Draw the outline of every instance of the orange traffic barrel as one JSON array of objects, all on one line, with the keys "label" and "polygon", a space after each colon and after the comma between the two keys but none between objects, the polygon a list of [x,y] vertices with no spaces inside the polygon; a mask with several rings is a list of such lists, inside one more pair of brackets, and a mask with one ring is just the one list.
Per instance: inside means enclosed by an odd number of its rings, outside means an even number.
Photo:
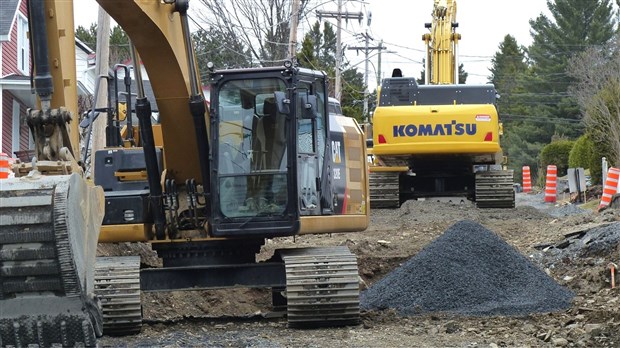
[{"label": "orange traffic barrel", "polygon": [[9,177],[10,170],[10,166],[9,157],[6,153],[0,153],[0,179],[5,179]]},{"label": "orange traffic barrel", "polygon": [[523,186],[523,192],[528,193],[526,192],[531,192],[531,176],[530,167],[528,166],[523,166],[522,171],[523,183],[522,188]]},{"label": "orange traffic barrel", "polygon": [[611,201],[613,195],[617,192],[620,180],[620,169],[612,167],[608,170],[606,181],[604,186],[600,204],[598,208],[599,210],[609,205]]},{"label": "orange traffic barrel", "polygon": [[555,203],[557,199],[557,167],[554,165],[547,165],[547,171],[545,189],[545,202]]}]

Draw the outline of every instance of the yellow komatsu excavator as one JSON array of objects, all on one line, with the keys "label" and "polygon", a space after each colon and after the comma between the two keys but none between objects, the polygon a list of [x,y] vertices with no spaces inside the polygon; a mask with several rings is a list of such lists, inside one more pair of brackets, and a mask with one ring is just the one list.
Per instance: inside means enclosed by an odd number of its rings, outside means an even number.
[{"label": "yellow komatsu excavator", "polygon": [[383,80],[378,95],[378,105],[373,116],[372,135],[374,164],[370,168],[371,207],[398,207],[403,202],[410,199],[429,198],[459,202],[466,199],[473,200],[479,208],[514,208],[513,172],[501,169],[504,161],[499,141],[501,128],[495,103],[497,93],[493,85],[470,85],[458,84],[458,44],[461,37],[456,31],[456,0],[435,0],[432,15],[433,21],[424,25],[431,31],[422,37],[428,49],[425,61],[426,85],[419,85],[415,78],[403,77],[400,69],[395,69],[392,77]]},{"label": "yellow komatsu excavator", "polygon": [[[98,335],[136,333],[141,325],[140,292],[216,288],[239,286],[272,288],[274,309],[286,313],[290,327],[351,324],[359,321],[359,289],[356,257],[345,247],[278,249],[269,260],[256,263],[256,256],[267,239],[307,234],[363,231],[369,222],[369,199],[365,142],[361,129],[353,119],[328,113],[327,76],[322,72],[305,69],[288,62],[278,67],[207,71],[210,101],[204,100],[188,27],[188,1],[98,0],[99,4],[124,28],[134,46],[134,62],[143,61],[156,100],[146,99],[139,70],[135,69],[137,88],[135,111],[139,124],[139,147],[109,147],[94,154],[94,185],[88,183],[78,162],[77,132],[76,105],[72,3],[66,0],[29,1],[30,38],[33,43],[34,83],[41,107],[28,113],[28,121],[36,142],[36,160],[15,165],[16,178],[1,181],[0,198],[2,213],[0,237],[0,346],[94,345]],[[94,258],[97,242],[149,242],[163,260],[163,268],[140,269],[140,258]],[[158,123],[153,125],[151,101],[157,103]],[[118,139],[112,127],[108,135]]]}]

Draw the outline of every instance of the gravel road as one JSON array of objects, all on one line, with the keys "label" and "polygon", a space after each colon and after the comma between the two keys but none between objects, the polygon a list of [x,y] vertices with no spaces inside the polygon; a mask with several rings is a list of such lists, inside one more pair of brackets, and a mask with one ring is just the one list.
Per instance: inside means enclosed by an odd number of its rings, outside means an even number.
[{"label": "gravel road", "polygon": [[[288,329],[284,318],[269,318],[270,291],[262,289],[239,289],[143,294],[145,324],[140,334],[126,337],[103,337],[98,341],[101,347],[149,346],[174,347],[202,346],[221,347],[498,347],[510,346],[541,347],[620,347],[619,287],[610,289],[609,261],[620,262],[620,210],[607,210],[599,213],[561,204],[544,204],[541,195],[518,193],[516,208],[479,210],[470,204],[454,204],[431,202],[406,202],[400,209],[372,211],[370,227],[364,232],[282,238],[271,241],[264,246],[259,258],[268,258],[275,248],[312,246],[347,245],[357,256],[364,288],[362,322],[359,326],[310,330]],[[145,264],[156,265],[157,261],[147,245],[123,244],[99,247],[101,255],[140,253]],[[398,281],[406,281],[401,289],[409,301],[404,309],[389,303],[399,294],[384,287]],[[383,295],[373,291],[382,287],[388,293]],[[382,304],[370,301],[378,298],[385,300]],[[441,298],[453,304],[442,303]]]}]

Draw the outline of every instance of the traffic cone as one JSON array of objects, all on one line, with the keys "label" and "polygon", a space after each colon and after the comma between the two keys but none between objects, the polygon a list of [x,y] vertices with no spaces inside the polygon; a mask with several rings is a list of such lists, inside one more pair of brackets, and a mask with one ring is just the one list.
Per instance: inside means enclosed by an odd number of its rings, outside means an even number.
[{"label": "traffic cone", "polygon": [[608,170],[606,181],[604,186],[600,204],[597,210],[600,210],[608,206],[610,203],[613,195],[617,192],[620,180],[620,169],[612,167]]},{"label": "traffic cone", "polygon": [[522,170],[523,184],[523,192],[526,193],[531,192],[531,176],[530,167],[528,166],[523,166]]},{"label": "traffic cone", "polygon": [[554,203],[557,201],[557,167],[554,165],[547,165],[547,171],[545,189],[545,202]]},{"label": "traffic cone", "polygon": [[0,179],[6,179],[9,177],[10,169],[9,156],[5,153],[0,153]]}]

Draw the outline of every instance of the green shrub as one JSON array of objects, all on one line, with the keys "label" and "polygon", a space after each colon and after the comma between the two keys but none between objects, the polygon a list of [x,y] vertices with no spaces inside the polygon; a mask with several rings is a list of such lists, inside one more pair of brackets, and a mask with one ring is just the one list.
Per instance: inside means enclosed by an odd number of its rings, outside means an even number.
[{"label": "green shrub", "polygon": [[583,135],[577,139],[569,155],[569,168],[578,168],[580,167],[586,169],[592,168],[593,161],[595,160],[594,144],[588,135]]},{"label": "green shrub", "polygon": [[541,165],[541,169],[546,170],[547,165],[557,165],[557,170],[558,176],[565,176],[569,167],[569,155],[572,148],[575,142],[568,140],[558,140],[560,141],[555,141],[543,147],[541,151],[540,157]]}]

